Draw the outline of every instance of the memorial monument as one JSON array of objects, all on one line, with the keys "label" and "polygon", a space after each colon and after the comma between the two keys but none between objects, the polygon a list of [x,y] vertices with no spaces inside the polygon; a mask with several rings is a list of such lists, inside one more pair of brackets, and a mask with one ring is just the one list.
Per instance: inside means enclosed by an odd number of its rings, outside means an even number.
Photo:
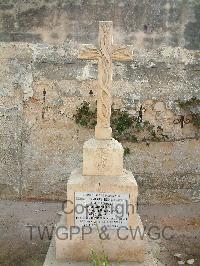
[{"label": "memorial monument", "polygon": [[99,23],[99,47],[97,48],[91,45],[84,45],[79,55],[79,59],[97,60],[98,64],[97,110],[97,124],[95,128],[95,137],[85,142],[83,149],[83,167],[74,170],[69,178],[67,190],[67,205],[63,216],[57,228],[59,229],[55,235],[56,256],[57,260],[75,261],[89,261],[91,257],[91,250],[95,250],[96,254],[102,254],[102,248],[104,253],[108,256],[109,261],[123,262],[130,261],[128,262],[136,261],[141,262],[144,260],[146,245],[146,239],[143,233],[143,227],[139,216],[137,213],[137,205],[138,187],[133,175],[130,171],[125,170],[123,166],[123,147],[118,141],[112,138],[112,130],[110,126],[111,107],[112,101],[111,93],[112,79],[112,61],[117,60],[124,61],[133,59],[132,50],[130,46],[118,45],[113,44],[112,29],[112,21],[103,21]]}]

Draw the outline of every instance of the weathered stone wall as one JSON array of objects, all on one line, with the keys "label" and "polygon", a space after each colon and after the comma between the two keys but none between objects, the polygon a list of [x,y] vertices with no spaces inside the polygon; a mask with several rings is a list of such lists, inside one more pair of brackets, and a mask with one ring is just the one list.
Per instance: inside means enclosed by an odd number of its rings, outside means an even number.
[{"label": "weathered stone wall", "polygon": [[[96,82],[97,70],[95,62],[77,60],[79,44],[88,42],[95,43],[97,38],[98,20],[114,20],[114,42],[133,44],[134,58],[132,62],[114,64],[113,93],[115,107],[128,110],[132,114],[137,116],[142,105],[143,118],[156,127],[160,126],[168,137],[167,141],[130,143],[124,142],[124,147],[129,147],[131,153],[125,157],[125,166],[134,172],[140,187],[140,202],[186,202],[199,200],[200,171],[199,167],[200,155],[199,129],[190,122],[181,128],[181,123],[176,123],[185,112],[178,107],[177,100],[188,100],[193,97],[200,98],[199,86],[200,82],[200,55],[199,14],[200,10],[198,1],[130,1],[25,1],[1,1],[0,22],[0,82],[0,197],[5,198],[31,198],[62,199],[66,198],[66,182],[71,170],[81,163],[83,142],[94,135],[93,130],[76,125],[73,116],[83,100],[96,104]],[[42,94],[45,88],[46,95]],[[89,93],[92,89],[93,95]]]},{"label": "weathered stone wall", "polygon": [[199,40],[199,25],[200,27],[199,14],[200,4],[199,0],[125,0],[40,0],[16,0],[0,0],[0,20],[1,24],[0,33],[0,41],[20,41],[33,42],[62,43],[67,40],[71,40],[79,42],[94,41],[97,35],[98,20],[113,20],[115,27],[115,39],[119,41],[134,42],[134,45],[139,47],[143,46],[151,48],[155,48],[161,45],[178,46],[184,47],[190,49],[199,49],[200,45]]}]

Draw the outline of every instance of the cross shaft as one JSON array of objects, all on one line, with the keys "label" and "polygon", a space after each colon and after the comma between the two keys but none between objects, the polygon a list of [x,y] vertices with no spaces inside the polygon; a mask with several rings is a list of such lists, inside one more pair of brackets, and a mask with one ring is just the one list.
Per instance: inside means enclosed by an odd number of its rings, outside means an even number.
[{"label": "cross shaft", "polygon": [[84,44],[82,49],[79,54],[80,59],[94,60],[98,60],[98,79],[97,102],[97,124],[95,128],[95,139],[112,139],[112,130],[110,126],[110,122],[112,99],[111,95],[112,75],[113,75],[112,68],[112,60],[119,61],[123,61],[132,60],[133,56],[131,47],[127,45],[113,45],[113,28],[112,21],[99,21],[99,37],[98,39],[99,47],[97,48],[92,45],[88,44]]}]

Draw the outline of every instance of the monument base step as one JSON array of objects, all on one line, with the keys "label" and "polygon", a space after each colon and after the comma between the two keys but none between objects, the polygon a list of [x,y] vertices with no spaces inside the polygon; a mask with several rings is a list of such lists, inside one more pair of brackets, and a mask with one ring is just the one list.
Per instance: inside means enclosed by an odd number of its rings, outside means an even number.
[{"label": "monument base step", "polygon": [[[150,251],[147,240],[146,236],[141,240],[141,236],[136,234],[132,240],[130,230],[120,230],[120,238],[124,238],[124,240],[120,239],[118,235],[116,235],[116,230],[106,230],[109,235],[109,240],[101,240],[99,237],[99,230],[93,229],[93,231],[89,234],[84,235],[84,240],[81,232],[79,234],[75,234],[70,237],[70,231],[65,227],[66,221],[65,215],[63,215],[60,222],[57,225],[57,229],[51,243],[43,266],[52,266],[50,265],[59,266],[69,265],[74,266],[88,266],[93,264],[89,262],[91,255],[91,248],[98,254],[102,253],[102,245],[105,252],[108,256],[110,261],[118,261],[116,262],[110,262],[108,266],[150,266],[154,266],[158,265],[154,259]],[[143,228],[142,224],[138,215],[138,226],[142,233]],[[124,261],[131,261],[129,262],[122,262]],[[65,235],[65,239],[63,239]],[[128,236],[126,240],[126,236]]]},{"label": "monument base step", "polygon": [[[91,263],[87,261],[85,262],[79,262],[71,261],[66,259],[64,260],[56,259],[56,254],[55,239],[53,238],[48,250],[43,266],[94,266],[94,263]],[[140,262],[120,262],[122,263],[115,262],[117,263],[113,262],[109,263],[109,266],[162,266],[162,264],[157,261],[153,256],[151,252],[150,248],[148,248],[145,253],[145,255],[144,262],[138,263]],[[78,251],[78,246],[77,248],[77,253]]]}]

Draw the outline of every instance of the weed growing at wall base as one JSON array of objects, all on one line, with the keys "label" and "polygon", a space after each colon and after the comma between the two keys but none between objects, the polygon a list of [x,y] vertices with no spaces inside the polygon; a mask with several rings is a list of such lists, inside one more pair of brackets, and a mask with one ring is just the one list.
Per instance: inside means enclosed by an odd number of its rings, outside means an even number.
[{"label": "weed growing at wall base", "polygon": [[[150,141],[163,141],[168,139],[167,135],[163,134],[163,130],[161,126],[157,127],[151,124],[147,121],[142,121],[142,117],[140,113],[139,113],[138,117],[131,115],[128,111],[124,110],[116,109],[112,107],[111,118],[111,126],[113,130],[113,137],[119,141],[137,142],[149,140]],[[75,122],[79,125],[83,127],[90,128],[94,128],[97,122],[96,120],[97,112],[97,108],[92,108],[89,102],[84,101],[76,110],[76,114],[74,114]],[[129,154],[127,149],[125,155]]]}]

